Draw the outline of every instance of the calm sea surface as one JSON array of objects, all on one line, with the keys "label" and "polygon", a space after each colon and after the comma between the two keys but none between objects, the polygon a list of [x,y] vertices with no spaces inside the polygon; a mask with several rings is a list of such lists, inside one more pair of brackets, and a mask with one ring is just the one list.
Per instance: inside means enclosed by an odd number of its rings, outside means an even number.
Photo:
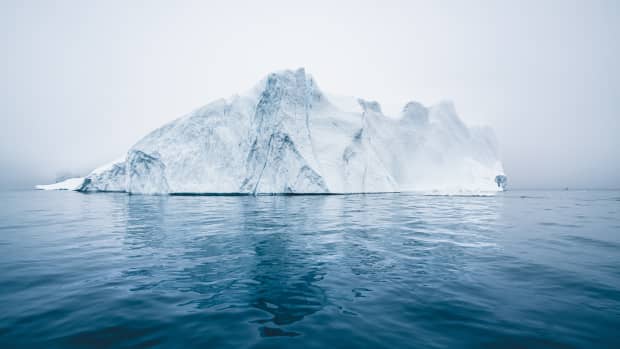
[{"label": "calm sea surface", "polygon": [[397,194],[335,196],[131,196],[123,194],[81,194],[73,192],[12,191],[0,193],[0,348],[108,348],[112,347],[293,348],[620,348],[620,191],[510,191],[494,197],[440,197]]}]

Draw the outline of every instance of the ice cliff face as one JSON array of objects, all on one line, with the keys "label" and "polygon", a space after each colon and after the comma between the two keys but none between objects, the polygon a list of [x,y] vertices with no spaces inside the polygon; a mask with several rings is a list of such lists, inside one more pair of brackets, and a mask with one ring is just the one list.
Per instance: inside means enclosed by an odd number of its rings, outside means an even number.
[{"label": "ice cliff face", "polygon": [[84,177],[37,188],[42,189],[64,189],[84,191],[118,191],[143,194],[192,193],[236,193],[259,194],[282,193],[356,193],[410,191],[465,194],[493,193],[504,188],[495,183],[496,176],[504,174],[492,132],[488,129],[470,128],[461,123],[451,103],[443,103],[427,108],[416,102],[407,103],[398,118],[385,117],[378,102],[334,97],[324,95],[314,81],[303,69],[272,73],[248,93],[213,102],[150,133],[131,148],[126,157],[96,170]]}]

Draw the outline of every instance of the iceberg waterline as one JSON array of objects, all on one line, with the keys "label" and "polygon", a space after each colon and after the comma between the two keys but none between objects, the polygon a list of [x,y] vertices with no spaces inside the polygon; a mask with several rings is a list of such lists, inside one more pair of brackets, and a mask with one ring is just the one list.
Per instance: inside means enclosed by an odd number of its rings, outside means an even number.
[{"label": "iceberg waterline", "polygon": [[452,104],[446,101],[428,108],[414,101],[407,103],[398,117],[385,116],[378,102],[351,98],[335,97],[322,93],[312,77],[302,68],[294,71],[288,70],[270,74],[247,93],[215,101],[163,126],[147,135],[130,149],[125,157],[99,168],[82,178],[74,178],[50,185],[38,185],[36,189],[53,190],[63,189],[87,192],[125,192],[135,194],[189,194],[194,193],[295,194],[360,193],[414,191],[441,194],[490,194],[502,190],[506,182],[497,183],[496,176],[505,176],[493,132],[488,128],[467,127],[458,117]]}]

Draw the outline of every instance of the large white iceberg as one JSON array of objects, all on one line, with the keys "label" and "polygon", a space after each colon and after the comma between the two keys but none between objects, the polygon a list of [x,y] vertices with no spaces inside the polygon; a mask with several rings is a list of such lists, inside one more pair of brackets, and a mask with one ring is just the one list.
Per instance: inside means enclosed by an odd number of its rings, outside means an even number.
[{"label": "large white iceberg", "polygon": [[36,186],[40,189],[63,189],[83,191],[112,191],[142,194],[224,193],[266,194],[283,193],[362,193],[411,191],[442,194],[490,194],[504,189],[495,179],[504,173],[491,129],[467,127],[458,117],[451,102],[443,102],[428,108],[416,102],[407,102],[399,116],[384,116],[379,104],[374,101],[325,95],[304,69],[272,73],[247,93],[215,101],[163,126],[147,135],[131,148],[125,157],[97,169],[85,177],[54,184]]}]

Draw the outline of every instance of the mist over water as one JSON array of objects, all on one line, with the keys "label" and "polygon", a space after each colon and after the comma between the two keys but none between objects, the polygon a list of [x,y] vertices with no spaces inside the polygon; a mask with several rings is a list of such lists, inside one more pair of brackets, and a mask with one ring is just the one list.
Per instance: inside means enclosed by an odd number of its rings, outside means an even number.
[{"label": "mist over water", "polygon": [[243,347],[268,348],[281,347],[441,347],[618,348],[617,330],[620,326],[620,191],[511,191],[492,197],[447,197],[389,194],[322,196],[147,196],[119,194],[83,194],[72,192],[17,191],[0,193],[0,346],[57,348],[90,347]]},{"label": "mist over water", "polygon": [[612,0],[574,1],[553,0],[489,1],[337,1],[315,1],[302,4],[278,0],[213,2],[179,1],[172,5],[167,1],[40,1],[5,0],[0,3],[0,42],[6,53],[0,56],[0,188],[31,188],[66,174],[81,175],[122,155],[146,133],[207,103],[246,90],[272,71],[305,67],[325,91],[379,101],[385,113],[397,113],[412,99],[428,106],[445,99],[454,101],[459,116],[469,125],[489,125],[497,134],[505,170],[514,188],[620,188],[620,144],[620,69],[616,61],[620,51],[620,2]]}]

